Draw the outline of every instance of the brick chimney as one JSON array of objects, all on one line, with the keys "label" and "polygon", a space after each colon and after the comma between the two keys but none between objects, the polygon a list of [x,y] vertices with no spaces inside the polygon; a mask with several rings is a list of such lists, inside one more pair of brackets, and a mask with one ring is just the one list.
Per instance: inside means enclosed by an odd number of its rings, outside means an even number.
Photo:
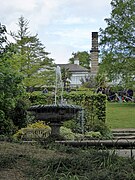
[{"label": "brick chimney", "polygon": [[92,47],[90,53],[91,51],[91,74],[92,76],[96,76],[98,71],[98,52],[99,54],[98,45],[98,32],[92,32]]}]

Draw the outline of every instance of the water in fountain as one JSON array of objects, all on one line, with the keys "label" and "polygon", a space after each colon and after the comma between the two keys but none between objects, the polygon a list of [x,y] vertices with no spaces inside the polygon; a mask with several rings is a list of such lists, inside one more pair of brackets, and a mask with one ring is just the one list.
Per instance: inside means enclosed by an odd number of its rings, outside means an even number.
[{"label": "water in fountain", "polygon": [[55,106],[57,103],[57,94],[60,87],[61,93],[60,105],[61,104],[63,104],[63,83],[62,79],[61,70],[60,66],[57,66],[55,71],[56,73],[55,87]]}]

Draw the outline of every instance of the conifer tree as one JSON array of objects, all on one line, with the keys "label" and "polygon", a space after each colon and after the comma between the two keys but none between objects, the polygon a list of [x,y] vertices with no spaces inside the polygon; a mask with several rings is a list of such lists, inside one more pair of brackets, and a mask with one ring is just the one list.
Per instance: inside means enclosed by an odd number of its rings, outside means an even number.
[{"label": "conifer tree", "polygon": [[14,58],[16,66],[20,69],[18,69],[24,76],[25,77],[24,82],[26,86],[45,85],[53,83],[53,78],[52,71],[50,71],[51,67],[53,67],[54,63],[53,64],[53,59],[48,57],[49,53],[45,51],[45,47],[44,46],[39,39],[37,34],[35,35],[31,35],[29,29],[28,25],[30,23],[21,16],[19,19],[18,24],[19,29],[18,29],[17,33],[12,33],[11,31],[11,34],[15,41],[15,44],[17,52]]}]

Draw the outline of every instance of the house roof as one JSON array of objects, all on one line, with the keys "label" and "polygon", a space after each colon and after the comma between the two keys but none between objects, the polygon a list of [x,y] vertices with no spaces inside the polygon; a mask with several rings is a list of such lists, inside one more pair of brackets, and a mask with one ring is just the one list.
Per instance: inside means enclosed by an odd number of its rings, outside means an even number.
[{"label": "house roof", "polygon": [[57,64],[57,66],[60,66],[62,68],[69,69],[70,72],[88,72],[88,69],[85,68],[79,65],[75,64]]}]

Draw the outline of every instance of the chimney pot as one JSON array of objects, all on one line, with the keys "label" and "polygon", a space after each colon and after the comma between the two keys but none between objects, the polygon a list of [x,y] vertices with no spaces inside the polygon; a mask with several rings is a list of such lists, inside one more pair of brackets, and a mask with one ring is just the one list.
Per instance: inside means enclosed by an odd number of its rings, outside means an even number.
[{"label": "chimney pot", "polygon": [[74,65],[75,64],[79,65],[79,59],[77,57],[74,61]]}]

